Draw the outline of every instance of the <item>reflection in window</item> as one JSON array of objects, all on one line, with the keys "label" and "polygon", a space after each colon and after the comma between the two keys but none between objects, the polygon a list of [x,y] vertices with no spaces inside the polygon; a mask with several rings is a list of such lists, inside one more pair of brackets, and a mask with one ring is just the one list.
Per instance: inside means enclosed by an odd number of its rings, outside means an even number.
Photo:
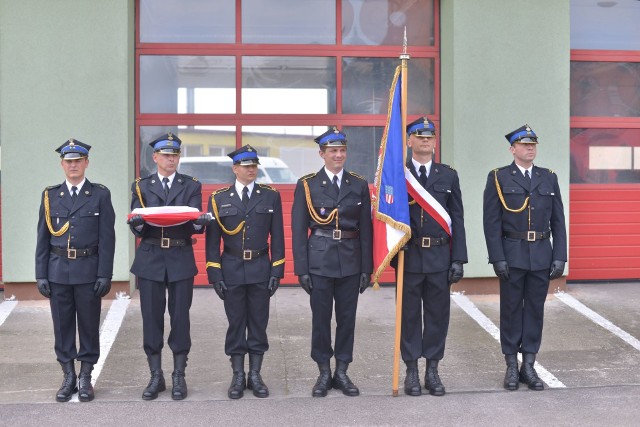
[{"label": "reflection in window", "polygon": [[335,58],[315,57],[243,57],[242,62],[242,113],[287,114],[320,114],[335,113],[335,95],[336,77]]},{"label": "reflection in window", "polygon": [[571,66],[571,116],[578,116],[640,117],[640,63],[612,62],[590,62],[572,61]]},{"label": "reflection in window", "polygon": [[242,41],[246,44],[335,44],[336,31],[335,27],[336,15],[334,0],[242,0]]},{"label": "reflection in window", "polygon": [[141,55],[140,60],[140,113],[232,113],[236,113],[235,96],[235,61],[234,57],[210,56],[169,56]]},{"label": "reflection in window", "polygon": [[570,176],[570,183],[640,183],[640,129],[571,129],[570,159],[571,163]]},{"label": "reflection in window", "polygon": [[140,0],[140,41],[144,43],[235,43],[235,0],[186,0],[174,1]]},{"label": "reflection in window", "polygon": [[433,0],[342,0],[342,13],[343,29],[342,42],[346,45],[386,45],[403,46],[404,28],[407,30],[408,45],[429,46],[434,46],[433,9]]},{"label": "reflection in window", "polygon": [[[388,107],[389,91],[398,61],[394,58],[350,58],[343,58],[343,114],[386,114]],[[434,90],[433,59],[415,58],[409,61],[408,72],[408,114],[434,114]]]}]

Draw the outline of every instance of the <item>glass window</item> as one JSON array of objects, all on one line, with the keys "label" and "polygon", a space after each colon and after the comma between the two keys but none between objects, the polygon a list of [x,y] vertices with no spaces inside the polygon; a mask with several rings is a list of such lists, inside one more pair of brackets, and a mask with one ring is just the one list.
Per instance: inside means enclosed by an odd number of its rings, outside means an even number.
[{"label": "glass window", "polygon": [[235,58],[225,56],[180,56],[140,55],[140,113],[179,113],[212,114],[236,113],[235,83]]},{"label": "glass window", "polygon": [[[343,104],[342,109],[344,114],[386,114],[388,109],[389,90],[392,82],[396,66],[400,64],[396,58],[343,58]],[[408,70],[408,114],[434,114],[434,59],[422,58],[414,58],[409,61]]]},{"label": "glass window", "polygon": [[242,0],[242,42],[250,44],[335,44],[336,34],[336,23],[335,0]]},{"label": "glass window", "polygon": [[345,164],[345,168],[366,178],[369,184],[373,183],[377,162],[378,154],[384,130],[384,126],[375,127],[347,126],[342,129],[346,136],[348,141],[347,160]]},{"label": "glass window", "polygon": [[571,184],[580,183],[640,183],[640,129],[580,129],[576,128],[571,130],[570,160],[570,180]]},{"label": "glass window", "polygon": [[640,2],[629,0],[606,1],[584,0],[571,0],[570,11],[570,41],[571,49],[612,50],[640,50]]},{"label": "glass window", "polygon": [[335,113],[335,95],[336,79],[335,58],[319,57],[268,57],[243,57],[242,62],[242,112],[246,114],[322,114]]},{"label": "glass window", "polygon": [[140,41],[148,43],[235,43],[235,0],[186,0],[174,1],[140,0]]},{"label": "glass window", "polygon": [[433,46],[435,41],[434,34],[433,0],[342,0],[342,42],[346,45],[389,45],[402,46],[405,26],[407,30],[408,45]]},{"label": "glass window", "polygon": [[[153,140],[164,133],[171,132],[179,137],[182,142],[182,150],[179,168],[179,172],[198,178],[203,184],[212,184],[231,183],[235,178],[231,170],[231,159],[226,155],[236,149],[235,138],[235,127],[226,126],[222,127],[208,126],[206,128],[189,126],[140,126],[140,176],[147,176],[157,170],[153,158],[153,150],[149,144]],[[216,152],[220,155],[212,156],[201,156],[205,153]]]},{"label": "glass window", "polygon": [[571,116],[578,116],[640,117],[640,63],[614,62],[584,62],[572,61],[571,66]]},{"label": "glass window", "polygon": [[268,180],[264,183],[295,183],[297,178],[320,169],[323,163],[318,153],[318,146],[312,139],[328,130],[326,126],[243,126],[242,131],[242,145],[249,144],[257,150],[260,157],[261,167],[268,173]]}]

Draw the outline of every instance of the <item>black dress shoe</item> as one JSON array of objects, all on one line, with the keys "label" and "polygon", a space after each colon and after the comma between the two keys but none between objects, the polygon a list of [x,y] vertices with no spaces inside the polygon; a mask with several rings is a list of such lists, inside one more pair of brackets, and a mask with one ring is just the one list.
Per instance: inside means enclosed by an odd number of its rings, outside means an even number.
[{"label": "black dress shoe", "polygon": [[151,377],[149,382],[147,386],[144,390],[142,396],[142,400],[153,400],[158,397],[158,393],[166,390],[166,383],[163,374],[162,370],[151,371]]},{"label": "black dress shoe", "polygon": [[77,384],[77,377],[75,371],[74,361],[70,361],[65,363],[60,363],[64,374],[64,378],[62,384],[60,388],[56,394],[56,402],[66,402],[70,400],[73,394],[78,391]]},{"label": "black dress shoe", "polygon": [[419,373],[417,365],[417,361],[409,361],[405,362],[407,366],[406,371],[406,375],[404,383],[404,390],[405,394],[412,396],[420,396],[422,393],[421,389],[422,389],[419,379]]},{"label": "black dress shoe", "polygon": [[427,371],[425,375],[425,387],[429,392],[430,395],[437,396],[443,396],[445,393],[445,388],[442,383],[439,376],[438,371],[438,360],[427,360]]}]

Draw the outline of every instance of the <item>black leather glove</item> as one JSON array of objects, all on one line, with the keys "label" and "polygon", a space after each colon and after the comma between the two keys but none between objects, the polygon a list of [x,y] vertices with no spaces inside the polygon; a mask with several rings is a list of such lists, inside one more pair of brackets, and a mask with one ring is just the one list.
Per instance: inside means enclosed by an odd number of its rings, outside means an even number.
[{"label": "black leather glove", "polygon": [[49,281],[46,279],[36,279],[37,283],[37,288],[41,295],[47,298],[51,298],[51,293]]},{"label": "black leather glove", "polygon": [[134,215],[128,220],[128,224],[135,228],[140,226],[144,225],[145,222],[142,216],[143,215]]},{"label": "black leather glove", "polygon": [[462,263],[458,261],[454,261],[451,265],[448,274],[448,279],[449,285],[456,283],[462,279],[464,274],[463,269],[463,265]]},{"label": "black leather glove", "polygon": [[211,219],[211,216],[207,213],[203,213],[195,220],[194,221],[194,225],[202,226],[206,226],[210,223]]},{"label": "black leather glove", "polygon": [[367,288],[371,286],[371,274],[367,273],[361,273],[360,276],[359,287],[359,291],[361,295]]},{"label": "black leather glove", "polygon": [[509,269],[508,265],[506,261],[497,261],[493,263],[494,272],[500,280],[507,281],[509,278]]},{"label": "black leather glove", "polygon": [[227,287],[225,283],[221,280],[213,284],[214,289],[217,294],[221,300],[225,300],[225,292],[227,291]]},{"label": "black leather glove", "polygon": [[107,278],[97,278],[96,283],[95,283],[93,288],[95,296],[102,298],[103,297],[108,294],[111,288],[111,279]]},{"label": "black leather glove", "polygon": [[550,277],[549,275],[550,280],[553,280],[558,278],[561,277],[564,271],[565,265],[565,261],[555,260],[552,263],[550,270]]},{"label": "black leather glove", "polygon": [[307,294],[311,295],[312,290],[313,286],[311,278],[308,274],[304,274],[297,277],[300,285],[305,291]]},{"label": "black leather glove", "polygon": [[271,276],[269,281],[268,288],[270,295],[270,297],[274,295],[278,288],[280,284],[280,280],[278,277],[272,276]]}]

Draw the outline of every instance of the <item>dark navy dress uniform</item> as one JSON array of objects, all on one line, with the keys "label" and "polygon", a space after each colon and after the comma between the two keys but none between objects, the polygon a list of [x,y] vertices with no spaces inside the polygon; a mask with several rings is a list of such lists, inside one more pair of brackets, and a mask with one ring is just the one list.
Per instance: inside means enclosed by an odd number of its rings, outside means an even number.
[{"label": "dark navy dress uniform", "polygon": [[[371,274],[373,267],[371,206],[369,188],[365,178],[343,169],[342,182],[337,193],[323,167],[319,172],[304,176],[297,181],[292,209],[292,239],[295,275],[310,275],[313,286],[310,299],[312,314],[312,341],[311,358],[318,363],[328,363],[335,353],[335,360],[349,364],[353,359],[354,335],[360,275],[364,273]],[[336,318],[335,351],[332,347],[331,324],[334,301]],[[335,211],[334,219],[325,224],[319,223],[316,218],[326,219]],[[330,131],[315,140],[322,146],[323,138],[331,138]],[[336,133],[345,145],[344,133]],[[333,146],[333,142],[329,141],[328,145]]]},{"label": "dark navy dress uniform", "polygon": [[[48,279],[51,285],[51,308],[54,325],[56,355],[59,362],[67,362],[76,359],[95,364],[100,355],[99,336],[99,326],[101,306],[101,298],[96,296],[93,288],[97,278],[101,277],[111,279],[115,249],[115,213],[112,205],[110,192],[105,186],[85,180],[74,203],[65,183],[49,187],[43,193],[39,214],[36,250],[36,278]],[[58,232],[65,223],[69,223],[67,231],[58,236],[53,235],[47,224],[45,196],[48,200],[48,213],[54,232]],[[76,317],[77,315],[80,351],[76,350]]]},{"label": "dark navy dress uniform", "polygon": [[[409,196],[410,208],[411,239],[407,245],[404,260],[404,272],[401,347],[402,358],[406,361],[417,360],[421,357],[431,360],[439,360],[443,359],[450,315],[450,287],[448,277],[449,269],[453,261],[464,263],[468,262],[463,207],[458,175],[450,166],[432,162],[425,189],[445,208],[451,219],[452,237],[418,204]],[[419,183],[419,175],[414,166],[410,159],[406,165]]]},{"label": "dark navy dress uniform", "polygon": [[[284,233],[281,198],[279,192],[267,185],[255,183],[247,207],[243,204],[235,186],[224,188],[214,193],[209,200],[208,209],[217,219],[207,227],[206,235],[207,269],[209,283],[213,284],[222,280],[228,288],[225,293],[224,304],[229,324],[225,345],[225,354],[230,355],[243,355],[248,353],[261,355],[269,349],[266,330],[268,324],[270,299],[268,284],[271,277],[284,278],[284,260],[285,256]],[[236,233],[228,234],[243,224]],[[222,238],[223,247],[219,246]]]},{"label": "dark navy dress uniform", "polygon": [[[192,235],[204,232],[204,228],[194,226],[192,220],[180,225],[165,227],[157,227],[145,223],[140,230],[132,226],[131,230],[135,236],[141,238],[130,270],[138,279],[143,326],[144,351],[148,356],[161,354],[164,343],[164,318],[167,290],[171,329],[167,342],[174,354],[187,355],[191,347],[189,311],[192,303],[194,276],[198,273],[192,245]],[[142,207],[185,206],[202,209],[201,183],[191,176],[176,173],[167,196],[165,192],[159,174],[155,174],[136,180],[131,187],[131,210]],[[157,143],[152,143],[156,149],[163,150]]]},{"label": "dark navy dress uniform", "polygon": [[[552,171],[533,165],[529,180],[514,162],[510,165],[489,172],[484,193],[484,233],[490,261],[495,266],[506,263],[508,267],[506,281],[503,273],[500,282],[500,326],[501,346],[509,367],[516,365],[516,353],[523,353],[523,367],[520,374],[520,381],[529,384],[529,388],[540,390],[544,387],[532,367],[541,344],[545,301],[548,292],[550,276],[561,276],[567,257],[567,242],[564,212],[557,176]],[[512,145],[517,142],[537,144],[537,135],[526,125],[505,136]],[[517,389],[517,375],[509,380],[509,369],[505,378],[505,388],[512,390]],[[523,369],[527,368],[523,379]]]}]

